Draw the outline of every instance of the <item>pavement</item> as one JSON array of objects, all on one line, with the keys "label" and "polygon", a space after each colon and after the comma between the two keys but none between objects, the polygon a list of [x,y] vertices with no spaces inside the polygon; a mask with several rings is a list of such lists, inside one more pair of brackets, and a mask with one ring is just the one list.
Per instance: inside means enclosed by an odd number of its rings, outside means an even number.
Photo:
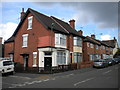
[{"label": "pavement", "polygon": [[120,64],[119,64],[105,68],[98,69],[90,67],[91,68],[85,68],[77,70],[68,71],[59,73],[49,74],[39,74],[21,73],[15,73],[14,75],[10,75],[3,77],[2,78],[2,88],[118,88],[120,85],[117,84],[119,84],[118,81],[119,78],[117,77],[119,76],[118,73],[120,71],[119,66],[120,68]]}]

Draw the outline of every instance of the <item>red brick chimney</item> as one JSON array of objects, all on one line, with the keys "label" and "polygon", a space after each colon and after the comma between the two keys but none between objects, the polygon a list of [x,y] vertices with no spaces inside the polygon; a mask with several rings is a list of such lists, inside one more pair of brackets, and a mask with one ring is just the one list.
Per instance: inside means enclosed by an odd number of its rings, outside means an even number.
[{"label": "red brick chimney", "polygon": [[25,15],[24,8],[22,8],[21,17],[20,16],[21,20],[24,16]]},{"label": "red brick chimney", "polygon": [[95,35],[93,33],[91,36],[92,39],[95,39]]},{"label": "red brick chimney", "polygon": [[2,44],[2,39],[4,38],[0,37],[0,44]]},{"label": "red brick chimney", "polygon": [[81,30],[78,31],[80,35],[83,35],[83,31]]},{"label": "red brick chimney", "polygon": [[73,19],[69,21],[70,26],[74,29],[75,29],[75,20]]}]

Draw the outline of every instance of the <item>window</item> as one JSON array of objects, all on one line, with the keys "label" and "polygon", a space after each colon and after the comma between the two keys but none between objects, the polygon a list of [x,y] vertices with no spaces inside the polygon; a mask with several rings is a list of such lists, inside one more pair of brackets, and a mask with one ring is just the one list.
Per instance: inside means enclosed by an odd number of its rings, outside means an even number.
[{"label": "window", "polygon": [[66,64],[66,53],[64,52],[57,52],[57,64],[61,65],[62,64]]},{"label": "window", "polygon": [[66,46],[66,35],[61,34],[57,33],[55,35],[55,44],[58,45]]},{"label": "window", "polygon": [[33,52],[33,67],[36,67],[37,65],[37,52]]},{"label": "window", "polygon": [[88,41],[87,43],[87,47],[90,47],[90,43]]},{"label": "window", "polygon": [[105,49],[105,46],[103,46],[103,49]]},{"label": "window", "polygon": [[93,61],[94,59],[94,55],[91,54],[90,57],[90,61]]},{"label": "window", "polygon": [[28,41],[28,34],[24,34],[23,36],[22,34],[23,40],[23,46],[21,47],[27,47]]},{"label": "window", "polygon": [[82,38],[78,37],[74,37],[74,46],[82,46]]},{"label": "window", "polygon": [[110,48],[110,51],[114,50],[112,49],[114,48]]},{"label": "window", "polygon": [[4,61],[3,64],[3,66],[13,65],[13,62],[11,61]]},{"label": "window", "polygon": [[96,49],[98,49],[98,45],[96,45]]},{"label": "window", "polygon": [[74,63],[78,63],[82,62],[82,54],[80,53],[74,53]]},{"label": "window", "polygon": [[29,16],[31,17],[28,17],[28,29],[32,29],[32,20],[33,16]]},{"label": "window", "polygon": [[93,48],[93,44],[91,42],[90,44],[90,48]]}]

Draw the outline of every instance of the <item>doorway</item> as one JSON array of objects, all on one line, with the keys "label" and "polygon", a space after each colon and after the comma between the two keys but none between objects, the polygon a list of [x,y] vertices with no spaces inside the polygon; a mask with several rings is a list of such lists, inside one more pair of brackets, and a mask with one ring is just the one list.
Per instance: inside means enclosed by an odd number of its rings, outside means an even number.
[{"label": "doorway", "polygon": [[23,57],[24,61],[24,70],[27,70],[28,66],[28,56],[25,56]]},{"label": "doorway", "polygon": [[52,57],[44,57],[44,70],[47,71],[51,71],[52,67]]}]

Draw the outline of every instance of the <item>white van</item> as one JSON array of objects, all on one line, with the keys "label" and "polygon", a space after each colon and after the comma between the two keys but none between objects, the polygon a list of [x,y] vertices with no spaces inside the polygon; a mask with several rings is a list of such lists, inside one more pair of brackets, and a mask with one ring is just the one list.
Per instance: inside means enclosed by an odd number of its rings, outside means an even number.
[{"label": "white van", "polygon": [[0,58],[0,71],[2,74],[2,75],[6,73],[10,73],[13,74],[14,72],[14,65],[13,61],[10,60],[10,58]]}]

